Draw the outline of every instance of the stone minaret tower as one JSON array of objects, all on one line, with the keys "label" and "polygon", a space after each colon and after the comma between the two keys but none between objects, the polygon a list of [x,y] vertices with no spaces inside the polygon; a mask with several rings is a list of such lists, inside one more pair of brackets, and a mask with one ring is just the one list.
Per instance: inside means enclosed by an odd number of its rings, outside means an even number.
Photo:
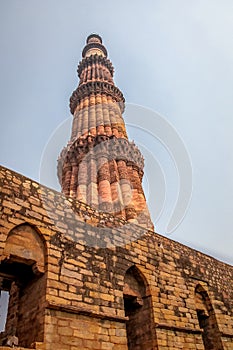
[{"label": "stone minaret tower", "polygon": [[77,199],[100,211],[107,212],[128,222],[132,222],[148,228],[153,229],[153,225],[147,208],[145,196],[142,187],[144,160],[139,150],[134,143],[129,141],[122,115],[124,111],[124,98],[122,93],[115,85],[113,79],[114,70],[111,62],[107,58],[107,49],[103,46],[101,36],[92,33],[88,38],[82,53],[83,58],[78,67],[79,85],[70,98],[70,110],[74,117],[71,136],[69,143],[63,150],[58,161],[58,177],[64,194]]}]

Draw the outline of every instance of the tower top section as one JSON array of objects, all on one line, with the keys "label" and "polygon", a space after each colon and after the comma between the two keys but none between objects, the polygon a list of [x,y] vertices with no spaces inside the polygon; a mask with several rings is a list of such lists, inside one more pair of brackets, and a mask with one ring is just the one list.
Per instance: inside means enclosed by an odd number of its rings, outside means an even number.
[{"label": "tower top section", "polygon": [[107,57],[107,51],[105,47],[102,43],[102,39],[98,34],[94,34],[94,33],[87,37],[86,44],[82,52],[82,57],[85,58],[96,54],[102,56]]}]

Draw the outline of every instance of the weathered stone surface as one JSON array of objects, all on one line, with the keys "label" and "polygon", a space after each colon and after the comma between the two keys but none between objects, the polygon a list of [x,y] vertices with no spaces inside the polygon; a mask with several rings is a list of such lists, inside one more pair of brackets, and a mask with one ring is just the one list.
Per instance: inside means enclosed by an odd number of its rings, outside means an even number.
[{"label": "weathered stone surface", "polygon": [[[215,322],[224,349],[232,349],[233,340],[232,295],[233,268],[206,255],[133,224],[129,227],[122,222],[121,230],[112,228],[96,231],[97,227],[86,223],[85,215],[98,217],[98,213],[87,206],[72,199],[68,200],[62,195],[43,186],[33,187],[33,205],[30,196],[24,196],[24,184],[26,180],[32,189],[32,181],[5,168],[1,168],[1,223],[1,249],[2,255],[10,237],[14,237],[14,232],[25,232],[25,226],[38,234],[39,247],[43,246],[43,250],[37,249],[37,255],[33,255],[33,234],[27,246],[32,252],[24,257],[21,253],[21,242],[9,262],[22,263],[28,278],[23,283],[22,296],[18,304],[20,315],[24,315],[24,328],[18,328],[20,345],[30,348],[32,343],[46,343],[46,350],[59,349],[103,349],[103,346],[115,349],[127,349],[126,325],[125,310],[124,300],[131,298],[138,311],[137,332],[141,330],[148,335],[148,349],[197,349],[204,349],[201,330],[198,318],[198,310],[207,309],[215,315],[211,322]],[[45,261],[44,270],[39,275],[32,267],[36,260],[43,261]],[[92,245],[92,240],[103,243],[106,237],[117,237],[118,233],[118,240],[112,240],[114,244]],[[31,216],[31,211],[36,212],[36,206],[46,214],[38,221]],[[0,264],[1,281],[4,281],[8,260],[3,259],[4,263]],[[151,333],[141,327],[146,318],[150,320]],[[201,296],[202,290],[208,297],[208,304],[203,303]],[[12,189],[12,177],[18,180]],[[12,217],[16,218],[22,225],[12,222]],[[131,275],[126,275],[130,268],[134,269]],[[41,260],[39,251],[43,252],[45,257]],[[112,218],[104,215],[105,221]],[[86,331],[81,331],[84,323]],[[64,223],[60,229],[58,223]],[[35,318],[38,326],[35,327]],[[130,232],[134,233],[129,237]]]},{"label": "weathered stone surface", "polygon": [[[0,290],[8,291],[10,295],[5,330],[0,335],[0,344],[5,345],[10,337],[18,337],[19,347],[14,349],[65,350],[109,350],[163,350],[182,349],[205,350],[233,350],[233,267],[153,232],[142,186],[143,160],[135,145],[128,141],[122,116],[124,100],[120,90],[115,87],[112,80],[113,70],[111,63],[106,58],[107,52],[99,35],[89,36],[78,71],[81,85],[73,95],[71,102],[74,119],[71,141],[61,157],[60,174],[64,195],[52,190],[3,167],[0,168],[0,200],[1,207],[0,230]],[[108,148],[112,140],[114,144],[112,157],[108,157]],[[92,151],[98,144],[99,150],[94,157]],[[8,348],[0,346],[0,350]]]}]

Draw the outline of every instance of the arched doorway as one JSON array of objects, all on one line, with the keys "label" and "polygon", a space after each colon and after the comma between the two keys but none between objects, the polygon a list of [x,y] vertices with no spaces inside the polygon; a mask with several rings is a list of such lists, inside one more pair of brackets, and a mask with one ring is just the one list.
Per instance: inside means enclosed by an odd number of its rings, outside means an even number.
[{"label": "arched doorway", "polygon": [[9,293],[9,300],[5,326],[5,330],[0,335],[0,345],[6,345],[10,339],[17,339],[16,341],[20,346],[30,348],[34,342],[43,340],[43,324],[41,321],[43,314],[42,303],[45,296],[45,278],[44,274],[45,268],[45,247],[41,237],[36,229],[32,226],[28,224],[23,224],[12,229],[8,235],[1,258],[0,271],[0,289]]},{"label": "arched doorway", "polygon": [[124,300],[125,314],[128,318],[126,324],[128,347],[129,350],[150,350],[157,349],[155,342],[153,329],[152,308],[151,297],[148,286],[146,282],[145,278],[139,270],[134,266],[128,269],[125,276],[124,287]]},{"label": "arched doorway", "polygon": [[200,328],[203,330],[202,337],[205,350],[224,350],[222,343],[220,334],[214,310],[207,292],[199,283],[195,290],[195,300],[196,310]]}]

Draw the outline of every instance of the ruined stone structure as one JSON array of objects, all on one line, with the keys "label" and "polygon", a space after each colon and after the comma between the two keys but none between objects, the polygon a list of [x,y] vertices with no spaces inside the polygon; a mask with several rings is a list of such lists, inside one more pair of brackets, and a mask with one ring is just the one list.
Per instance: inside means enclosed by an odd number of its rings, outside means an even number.
[{"label": "ruined stone structure", "polygon": [[70,105],[74,118],[70,142],[62,152],[58,164],[58,172],[63,194],[56,192],[4,167],[0,168],[1,188],[0,248],[1,252],[0,275],[0,290],[9,292],[9,302],[5,330],[0,336],[0,350],[7,349],[6,342],[18,344],[18,349],[61,350],[110,350],[149,350],[182,349],[205,350],[233,350],[233,267],[158,234],[154,233],[141,184],[143,172],[143,159],[137,147],[128,140],[122,115],[124,108],[124,97],[112,81],[113,69],[107,57],[107,52],[99,35],[90,35],[83,51],[83,58],[78,69],[80,84],[72,96]]}]

